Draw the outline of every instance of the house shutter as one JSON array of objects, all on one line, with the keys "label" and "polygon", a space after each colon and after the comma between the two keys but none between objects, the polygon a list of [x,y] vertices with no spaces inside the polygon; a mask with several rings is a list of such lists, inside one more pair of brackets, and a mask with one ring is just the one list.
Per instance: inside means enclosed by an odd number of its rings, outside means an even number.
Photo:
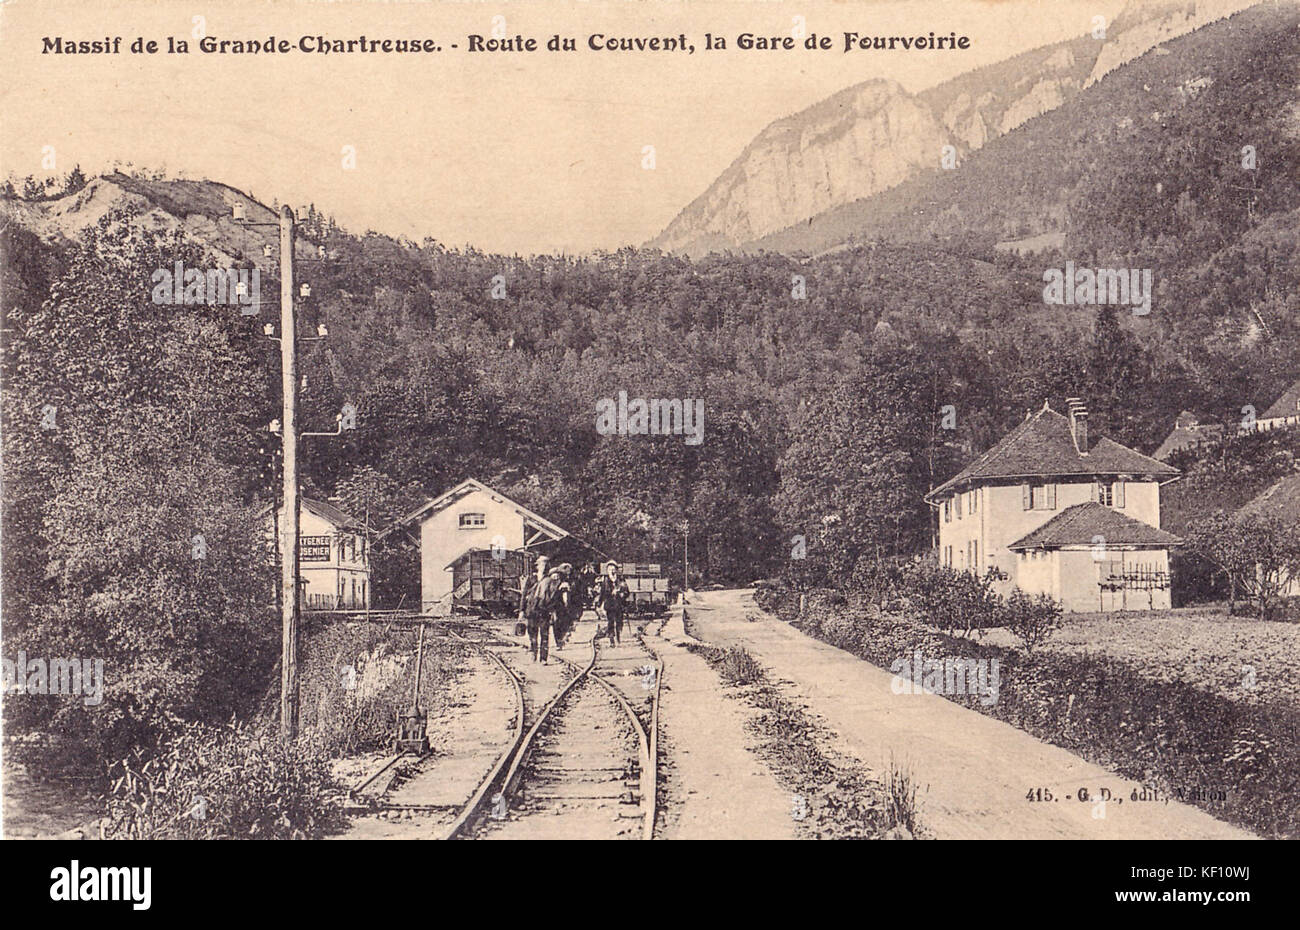
[{"label": "house shutter", "polygon": [[1056,509],[1056,484],[1046,484],[1047,509],[1052,510]]},{"label": "house shutter", "polygon": [[1024,510],[1028,510],[1032,509],[1032,497],[1031,486],[1027,483],[1022,485],[1022,507]]},{"label": "house shutter", "polygon": [[1114,483],[1113,494],[1114,506],[1118,508],[1125,508],[1125,482],[1118,481]]},{"label": "house shutter", "polygon": [[1094,481],[1091,486],[1090,495],[1090,500],[1093,502],[1099,502],[1100,498],[1100,485],[1098,481]]}]

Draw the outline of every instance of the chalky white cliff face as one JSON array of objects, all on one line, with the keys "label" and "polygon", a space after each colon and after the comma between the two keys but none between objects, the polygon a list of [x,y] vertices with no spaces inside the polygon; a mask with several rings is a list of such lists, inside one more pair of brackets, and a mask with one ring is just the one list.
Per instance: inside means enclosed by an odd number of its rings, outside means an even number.
[{"label": "chalky white cliff face", "polygon": [[948,134],[930,109],[892,81],[879,80],[852,87],[795,116],[775,122],[762,132],[699,200],[684,212],[665,236],[671,248],[703,236],[725,242],[747,241],[839,204],[897,185],[925,162],[936,159]]},{"label": "chalky white cliff face", "polygon": [[1194,30],[1240,10],[1256,4],[1259,0],[1132,0],[1110,28],[1085,85],[1090,86],[1116,68],[1144,54],[1162,43]]},{"label": "chalky white cliff face", "polygon": [[1110,71],[1169,40],[1253,4],[1248,0],[1133,0],[1097,40],[1082,27],[1081,38],[1025,53],[1008,61],[972,72],[919,94],[911,94],[893,81],[873,80],[849,88],[765,128],[704,193],[685,208],[649,246],[698,256],[711,250],[738,246],[813,218],[826,211],[891,188],[922,170],[938,168],[945,146],[952,145],[958,158],[1062,104]]}]

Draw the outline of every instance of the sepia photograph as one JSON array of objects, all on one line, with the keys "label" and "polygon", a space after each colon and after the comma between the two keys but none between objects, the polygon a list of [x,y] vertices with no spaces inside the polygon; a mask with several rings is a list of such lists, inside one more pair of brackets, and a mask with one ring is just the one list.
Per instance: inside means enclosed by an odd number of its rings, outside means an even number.
[{"label": "sepia photograph", "polygon": [[[0,830],[14,859],[40,858],[29,897],[141,913],[188,893],[165,869],[299,869],[295,882],[362,868],[378,884],[417,848],[379,840],[912,840],[864,854],[874,875],[969,867],[971,850],[935,840],[1017,840],[996,853],[1012,874],[1056,863],[1040,892],[1072,888],[1112,911],[1161,901],[1225,911],[1252,901],[1254,848],[1207,842],[1300,839],[1300,3],[1289,0],[158,0],[11,0],[0,4],[0,657],[3,661]],[[158,841],[307,840],[293,847]],[[759,845],[764,872],[791,857]],[[626,866],[649,882],[655,859]]]}]

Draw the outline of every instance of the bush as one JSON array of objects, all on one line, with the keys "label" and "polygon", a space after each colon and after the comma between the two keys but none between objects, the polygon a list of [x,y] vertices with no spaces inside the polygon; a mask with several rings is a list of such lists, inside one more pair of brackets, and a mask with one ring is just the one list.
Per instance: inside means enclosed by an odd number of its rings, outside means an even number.
[{"label": "bush", "polygon": [[764,675],[761,665],[742,647],[733,646],[718,655],[717,663],[720,674],[731,685],[746,685],[756,683],[762,680]]},{"label": "bush", "polygon": [[126,839],[224,839],[239,838],[280,839],[320,837],[337,823],[338,809],[332,798],[339,788],[332,779],[322,750],[309,740],[286,745],[270,735],[240,724],[220,727],[177,721],[152,754],[139,750],[111,767],[106,837]]},{"label": "bush", "polygon": [[1060,605],[1052,598],[1045,594],[1030,597],[1017,587],[1006,601],[1002,612],[1008,629],[1021,640],[1027,652],[1032,654],[1034,649],[1046,641],[1050,634],[1061,626],[1062,612]]},{"label": "bush", "polygon": [[901,568],[891,599],[891,606],[901,606],[920,617],[929,624],[953,634],[959,631],[969,636],[974,631],[1004,625],[1004,603],[994,588],[995,581],[1005,580],[1005,575],[992,568],[982,576],[941,566],[931,559],[911,561]]}]

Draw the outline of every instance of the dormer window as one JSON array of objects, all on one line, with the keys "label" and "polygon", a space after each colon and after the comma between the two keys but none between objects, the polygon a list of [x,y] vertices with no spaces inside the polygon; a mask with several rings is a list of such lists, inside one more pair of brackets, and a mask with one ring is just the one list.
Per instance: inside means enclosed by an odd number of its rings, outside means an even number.
[{"label": "dormer window", "polygon": [[463,529],[466,528],[479,528],[484,527],[486,522],[484,513],[462,513],[459,517],[459,527]]}]

